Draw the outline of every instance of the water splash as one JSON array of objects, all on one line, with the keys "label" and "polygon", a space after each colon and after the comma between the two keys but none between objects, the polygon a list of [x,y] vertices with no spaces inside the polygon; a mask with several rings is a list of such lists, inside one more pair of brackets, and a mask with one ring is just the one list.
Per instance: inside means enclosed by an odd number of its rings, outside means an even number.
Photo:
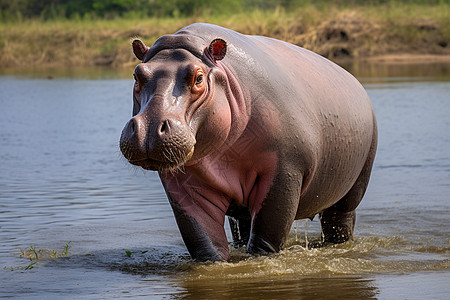
[{"label": "water splash", "polygon": [[306,249],[310,248],[307,246],[309,246],[307,232],[307,225],[308,219],[306,219],[304,220],[305,228],[305,247]]},{"label": "water splash", "polygon": [[[392,237],[380,236],[359,238],[342,244],[328,245],[321,247],[308,247],[308,245],[321,245],[321,236],[310,237],[308,242],[305,223],[305,240],[299,240],[295,229],[289,238],[286,249],[277,254],[266,256],[253,256],[246,254],[244,249],[232,250],[231,254],[232,258],[230,262],[197,264],[193,263],[186,274],[190,280],[203,279],[215,279],[222,278],[229,279],[270,277],[274,275],[299,276],[311,276],[331,274],[350,275],[355,275],[379,273],[400,273],[433,270],[447,270],[450,266],[450,259],[444,253],[448,254],[450,248],[440,249],[429,248],[435,250],[436,258],[430,258],[430,251],[425,254],[422,246],[415,247],[409,253],[405,253],[405,245],[409,243],[402,237]],[[423,259],[417,258],[421,255],[424,255]]]}]

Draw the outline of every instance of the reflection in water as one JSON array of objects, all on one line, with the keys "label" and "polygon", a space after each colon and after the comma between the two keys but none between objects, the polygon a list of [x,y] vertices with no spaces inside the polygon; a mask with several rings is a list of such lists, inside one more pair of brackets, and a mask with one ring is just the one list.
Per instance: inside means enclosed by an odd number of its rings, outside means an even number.
[{"label": "reflection in water", "polygon": [[[361,61],[350,62],[340,64],[362,82],[397,81],[450,81],[450,64],[433,62],[429,63],[410,64],[402,63],[374,63]],[[67,78],[90,79],[94,80],[103,79],[130,79],[131,81],[135,66],[117,69],[101,68],[86,68],[54,69],[16,69],[0,70],[0,76],[10,75],[49,79]]]},{"label": "reflection in water", "polygon": [[280,276],[274,276],[261,280],[256,280],[249,278],[230,280],[211,280],[191,281],[187,280],[183,283],[186,290],[183,299],[367,299],[374,298],[377,293],[377,288],[373,286],[373,280],[358,276],[353,275],[347,276],[326,276],[299,277],[282,275]]},{"label": "reflection in water", "polygon": [[395,64],[380,63],[358,62],[348,63],[342,66],[358,78],[362,82],[375,82],[386,81],[390,82],[395,81],[402,81],[407,82],[412,80],[417,81],[450,81],[450,64],[440,63],[418,64],[417,65],[411,64]]}]

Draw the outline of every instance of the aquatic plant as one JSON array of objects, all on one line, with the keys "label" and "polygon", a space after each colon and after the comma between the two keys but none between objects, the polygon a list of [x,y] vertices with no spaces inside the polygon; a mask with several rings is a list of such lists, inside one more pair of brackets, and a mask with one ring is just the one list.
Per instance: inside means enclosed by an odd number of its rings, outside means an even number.
[{"label": "aquatic plant", "polygon": [[61,251],[46,249],[36,249],[35,245],[30,245],[30,247],[26,249],[19,248],[20,252],[19,256],[26,258],[33,262],[25,266],[11,267],[5,267],[5,269],[14,270],[30,270],[39,264],[38,260],[51,259],[62,257],[67,257],[69,254],[70,245],[71,241],[68,241],[63,247]]}]

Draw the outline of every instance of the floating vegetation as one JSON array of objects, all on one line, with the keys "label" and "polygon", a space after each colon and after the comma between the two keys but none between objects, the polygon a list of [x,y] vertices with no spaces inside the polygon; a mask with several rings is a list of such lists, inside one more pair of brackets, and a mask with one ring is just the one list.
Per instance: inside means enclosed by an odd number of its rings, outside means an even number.
[{"label": "floating vegetation", "polygon": [[37,249],[33,244],[28,248],[24,249],[20,248],[20,252],[19,256],[24,258],[28,258],[31,262],[31,263],[25,266],[13,267],[5,267],[5,269],[14,270],[32,270],[35,266],[39,265],[39,261],[48,259],[52,259],[62,257],[66,257],[68,256],[71,245],[70,246],[71,240],[64,245],[62,250],[59,251],[55,250],[45,249]]}]

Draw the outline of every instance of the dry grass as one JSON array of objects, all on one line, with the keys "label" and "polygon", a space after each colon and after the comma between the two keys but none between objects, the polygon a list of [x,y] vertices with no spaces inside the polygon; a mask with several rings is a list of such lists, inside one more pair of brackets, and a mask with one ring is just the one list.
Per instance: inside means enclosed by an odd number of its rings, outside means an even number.
[{"label": "dry grass", "polygon": [[309,49],[331,59],[355,59],[387,54],[441,54],[450,55],[450,8],[448,4],[432,6],[391,4],[371,7],[367,6],[348,8],[329,7],[320,9],[312,5],[290,12],[279,8],[272,11],[255,10],[230,16],[203,16],[181,19],[156,19],[134,20],[129,19],[86,21],[67,20],[42,22],[34,21],[0,24],[0,68],[96,66],[119,67],[137,63],[131,52],[130,42],[133,38],[140,37],[148,44],[152,43],[161,35],[174,32],[180,28],[194,22],[208,22],[220,25],[248,34],[264,35],[284,40]]},{"label": "dry grass", "polygon": [[0,66],[5,67],[42,66],[51,67],[60,66],[109,66],[116,67],[128,63],[131,57],[130,46],[131,39],[137,36],[143,36],[152,41],[161,35],[169,32],[178,26],[171,21],[165,24],[164,20],[149,20],[136,22],[131,20],[116,20],[114,21],[90,21],[86,22],[68,21],[53,21],[49,22],[31,21],[18,24],[3,24],[0,28],[0,45],[1,49]]}]

